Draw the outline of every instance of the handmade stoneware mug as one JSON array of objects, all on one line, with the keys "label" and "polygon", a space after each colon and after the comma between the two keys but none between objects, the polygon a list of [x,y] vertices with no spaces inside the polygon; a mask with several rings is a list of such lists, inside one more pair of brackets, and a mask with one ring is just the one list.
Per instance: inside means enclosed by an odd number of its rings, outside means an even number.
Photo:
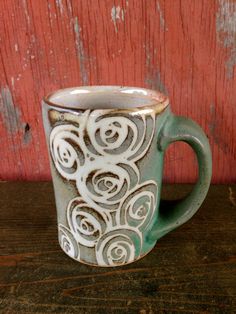
[{"label": "handmade stoneware mug", "polygon": [[[212,167],[210,147],[207,138],[199,126],[187,118],[176,116],[171,113],[168,98],[160,93],[142,88],[113,86],[90,86],[59,90],[45,97],[42,104],[45,133],[48,144],[57,211],[59,243],[64,252],[77,261],[96,266],[118,266],[133,262],[144,256],[154,247],[157,240],[167,233],[189,220],[199,208],[205,197],[209,187]],[[197,156],[199,167],[199,179],[189,196],[171,208],[159,208],[162,180],[164,154],[168,145],[176,141],[184,141],[192,147]]]}]

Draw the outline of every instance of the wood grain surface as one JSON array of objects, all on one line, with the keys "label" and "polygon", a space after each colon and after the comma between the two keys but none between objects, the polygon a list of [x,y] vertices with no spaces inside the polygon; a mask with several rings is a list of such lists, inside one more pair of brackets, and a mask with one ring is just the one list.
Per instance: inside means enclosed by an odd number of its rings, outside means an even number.
[{"label": "wood grain surface", "polygon": [[[36,183],[24,182],[26,183],[0,183],[0,255],[0,313],[9,314],[44,313],[62,313],[66,314],[81,313],[137,313],[141,314],[168,313],[235,313],[236,309],[236,198],[236,186],[212,186],[205,202],[196,215],[187,223],[160,240],[152,252],[139,261],[124,267],[114,268],[102,268],[86,266],[71,259],[62,252],[57,241],[56,214],[51,183],[40,182]],[[164,186],[163,196],[168,199],[183,197],[192,187],[188,185]]]},{"label": "wood grain surface", "polygon": [[[235,126],[236,110],[236,77],[235,73],[236,55],[236,0],[101,0],[43,0],[39,1],[29,0],[0,0],[0,139],[1,143],[0,158],[0,180],[46,180],[50,178],[49,166],[42,124],[40,102],[43,96],[53,90],[65,87],[92,84],[111,84],[141,86],[161,90],[169,95],[173,111],[178,114],[184,115],[197,121],[208,135],[212,148],[214,165],[213,182],[218,183],[236,182],[236,130]],[[165,182],[193,182],[197,177],[196,164],[192,151],[184,143],[173,144],[166,155]]]}]

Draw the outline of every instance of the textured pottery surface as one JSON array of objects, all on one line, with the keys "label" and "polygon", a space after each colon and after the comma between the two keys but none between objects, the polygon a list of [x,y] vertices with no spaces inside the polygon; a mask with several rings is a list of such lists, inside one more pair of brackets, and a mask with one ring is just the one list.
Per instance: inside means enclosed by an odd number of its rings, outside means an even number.
[{"label": "textured pottery surface", "polygon": [[[90,105],[86,108],[75,108],[75,104],[63,106],[54,106],[53,103],[43,104],[43,114],[45,130],[48,143],[53,181],[57,207],[59,241],[62,248],[70,257],[85,263],[102,266],[116,266],[133,262],[148,253],[154,247],[157,238],[148,242],[147,237],[151,229],[157,224],[163,164],[163,151],[157,149],[158,136],[163,125],[170,114],[167,101],[164,97],[162,101],[155,99],[156,102],[154,106],[149,101],[149,106],[143,105],[135,108],[135,103],[128,109],[122,105],[112,103],[113,108],[100,104],[102,109],[95,109]],[[77,94],[83,94],[83,88],[77,90]],[[122,98],[116,100],[122,103]],[[96,93],[96,89],[91,92]],[[71,103],[75,102],[71,99]]]}]

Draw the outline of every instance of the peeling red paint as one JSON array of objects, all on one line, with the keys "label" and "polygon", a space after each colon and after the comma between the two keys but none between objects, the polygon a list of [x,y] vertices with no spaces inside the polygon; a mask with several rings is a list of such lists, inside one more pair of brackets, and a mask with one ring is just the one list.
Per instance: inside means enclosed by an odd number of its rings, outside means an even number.
[{"label": "peeling red paint", "polygon": [[216,18],[216,25],[217,37],[218,41],[227,51],[228,56],[225,63],[227,76],[229,79],[233,79],[234,70],[236,63],[236,2],[231,0],[219,0],[219,6]]},{"label": "peeling red paint", "polygon": [[[213,153],[213,182],[232,182],[236,180],[236,141],[235,119],[236,115],[235,36],[235,0],[204,1],[190,0],[175,1],[169,0],[114,1],[110,0],[99,1],[76,1],[66,0],[44,1],[0,1],[0,2],[0,89],[9,88],[16,113],[12,122],[2,110],[0,129],[1,134],[0,169],[0,178],[5,180],[12,179],[33,180],[50,179],[49,163],[42,124],[40,103],[43,96],[53,90],[64,87],[88,84],[111,84],[151,87],[167,92],[174,112],[195,119],[203,128],[209,137]],[[190,149],[184,144],[176,144],[167,151],[166,158],[167,163],[165,180],[169,182],[192,182],[196,180],[195,161]],[[112,7],[121,8],[115,11],[117,32],[111,15]],[[214,112],[210,109],[214,103]]]}]

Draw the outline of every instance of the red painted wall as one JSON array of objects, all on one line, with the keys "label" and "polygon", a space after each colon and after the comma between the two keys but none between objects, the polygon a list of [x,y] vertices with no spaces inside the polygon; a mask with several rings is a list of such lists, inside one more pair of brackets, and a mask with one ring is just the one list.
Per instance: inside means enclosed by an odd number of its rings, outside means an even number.
[{"label": "red painted wall", "polygon": [[[212,148],[214,165],[213,182],[218,183],[233,182],[236,178],[236,129],[235,125],[236,107],[236,0],[230,0],[102,0],[39,0],[0,0],[0,139],[1,143],[0,158],[0,180],[38,180],[50,178],[48,158],[44,138],[40,108],[40,101],[44,95],[53,90],[64,87],[91,84],[110,84],[142,86],[162,90],[170,96],[173,112],[190,117],[198,122],[208,135]],[[196,180],[196,162],[190,149],[184,144],[175,144],[168,151],[166,158],[165,180],[169,182],[190,182]]]}]

